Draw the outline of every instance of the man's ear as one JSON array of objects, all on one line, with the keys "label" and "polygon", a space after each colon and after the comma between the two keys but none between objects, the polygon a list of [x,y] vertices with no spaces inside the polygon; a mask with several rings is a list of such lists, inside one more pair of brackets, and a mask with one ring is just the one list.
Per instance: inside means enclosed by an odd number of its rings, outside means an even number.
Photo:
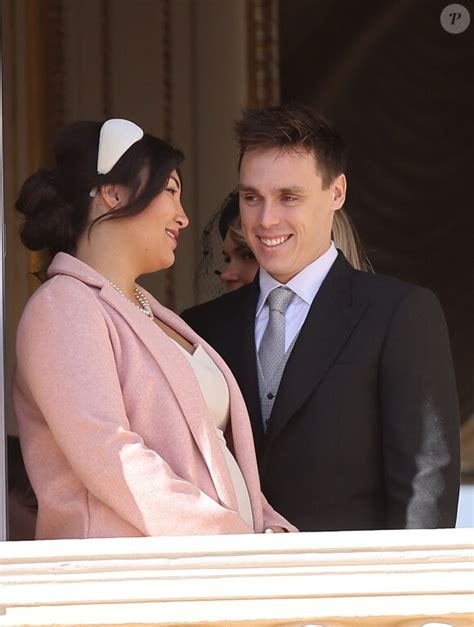
[{"label": "man's ear", "polygon": [[130,194],[126,186],[118,184],[108,184],[100,186],[100,196],[103,201],[108,208],[112,211],[125,204],[126,204]]},{"label": "man's ear", "polygon": [[347,181],[345,175],[341,174],[334,180],[331,187],[332,187],[334,210],[340,209],[344,204],[346,196],[347,186]]}]

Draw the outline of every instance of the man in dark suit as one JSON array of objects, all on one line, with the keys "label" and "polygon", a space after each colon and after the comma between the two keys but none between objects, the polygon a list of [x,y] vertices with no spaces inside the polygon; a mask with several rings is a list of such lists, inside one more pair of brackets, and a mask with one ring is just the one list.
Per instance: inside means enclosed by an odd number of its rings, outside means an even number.
[{"label": "man in dark suit", "polygon": [[344,205],[346,187],[343,139],[332,126],[309,109],[296,105],[245,111],[236,128],[240,146],[240,207],[243,232],[261,268],[254,283],[183,313],[184,319],[224,357],[238,380],[251,416],[263,491],[272,505],[303,531],[322,530],[449,527],[455,524],[459,484],[459,426],[458,405],[446,324],[437,299],[429,290],[386,277],[354,270],[330,240],[334,213]]}]

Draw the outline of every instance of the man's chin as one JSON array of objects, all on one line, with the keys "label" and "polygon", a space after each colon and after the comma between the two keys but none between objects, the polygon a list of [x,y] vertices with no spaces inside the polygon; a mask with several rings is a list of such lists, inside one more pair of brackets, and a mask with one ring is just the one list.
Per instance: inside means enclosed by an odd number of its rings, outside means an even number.
[{"label": "man's chin", "polygon": [[277,266],[272,264],[265,264],[263,263],[259,265],[271,276],[276,280],[281,283],[287,283],[291,278],[297,274],[297,271],[293,271],[293,270],[286,267]]}]

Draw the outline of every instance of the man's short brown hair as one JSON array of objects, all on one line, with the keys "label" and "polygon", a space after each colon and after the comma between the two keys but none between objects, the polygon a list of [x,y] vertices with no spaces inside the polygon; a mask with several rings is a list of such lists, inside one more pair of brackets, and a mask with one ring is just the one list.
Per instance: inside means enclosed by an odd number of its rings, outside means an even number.
[{"label": "man's short brown hair", "polygon": [[242,119],[235,122],[235,133],[240,149],[239,169],[244,154],[251,150],[259,148],[275,148],[285,151],[306,151],[312,153],[322,179],[323,188],[327,188],[337,176],[345,172],[346,166],[346,158],[344,142],[341,135],[332,124],[310,108],[302,105],[294,104],[288,104],[257,109],[248,108],[242,111]]}]

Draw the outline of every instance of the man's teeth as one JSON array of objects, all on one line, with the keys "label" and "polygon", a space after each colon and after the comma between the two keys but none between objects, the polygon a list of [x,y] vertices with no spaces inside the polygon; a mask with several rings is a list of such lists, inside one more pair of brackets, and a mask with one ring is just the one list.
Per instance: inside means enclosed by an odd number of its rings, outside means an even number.
[{"label": "man's teeth", "polygon": [[166,232],[168,235],[174,239],[175,239],[175,235],[170,231],[166,230]]},{"label": "man's teeth", "polygon": [[287,236],[269,239],[270,238],[260,238],[260,241],[265,245],[271,247],[281,244],[291,237],[289,235]]}]

